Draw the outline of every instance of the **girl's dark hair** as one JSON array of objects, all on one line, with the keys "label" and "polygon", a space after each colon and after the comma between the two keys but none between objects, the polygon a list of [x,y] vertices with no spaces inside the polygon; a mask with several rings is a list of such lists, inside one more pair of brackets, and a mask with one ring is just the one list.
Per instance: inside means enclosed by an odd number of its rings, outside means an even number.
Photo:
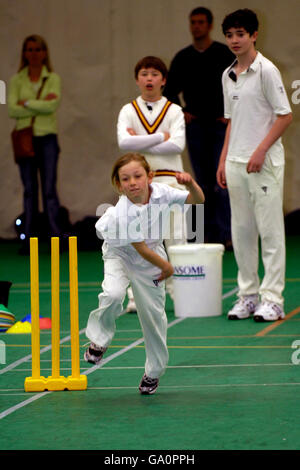
[{"label": "girl's dark hair", "polygon": [[226,16],[222,24],[222,29],[225,36],[227,31],[231,28],[238,28],[242,27],[252,36],[254,32],[258,31],[259,23],[256,14],[252,10],[248,9],[240,9]]}]

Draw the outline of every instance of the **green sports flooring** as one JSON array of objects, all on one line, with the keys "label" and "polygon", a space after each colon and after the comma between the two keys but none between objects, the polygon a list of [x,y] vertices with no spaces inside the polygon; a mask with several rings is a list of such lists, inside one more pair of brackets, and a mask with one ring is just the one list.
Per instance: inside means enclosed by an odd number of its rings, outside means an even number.
[{"label": "green sports flooring", "polygon": [[[292,347],[300,343],[300,237],[289,237],[287,241],[287,265],[285,299],[286,320],[274,323],[256,323],[251,319],[240,321],[228,321],[225,314],[235,299],[236,279],[236,267],[233,254],[227,251],[223,258],[223,312],[221,316],[202,318],[175,318],[171,300],[167,298],[169,365],[154,396],[140,396],[137,388],[144,369],[145,352],[138,320],[136,314],[125,314],[118,319],[116,335],[100,368],[94,368],[81,360],[81,371],[88,374],[88,390],[80,392],[24,393],[24,377],[31,375],[30,334],[0,334],[0,340],[5,347],[6,363],[0,365],[0,450],[184,450],[300,450],[300,440],[300,351]],[[13,281],[9,299],[9,308],[19,321],[30,312],[29,273],[29,257],[18,255],[18,246],[12,242],[2,242],[0,246],[1,265],[0,279]],[[103,268],[100,252],[79,252],[79,293],[81,358],[87,341],[84,331],[90,310],[97,306],[97,298],[103,276]],[[67,253],[61,254],[61,374],[70,375],[68,264]],[[40,252],[40,315],[50,318],[50,257],[47,246],[42,245]],[[44,329],[41,333],[41,366],[43,375],[51,375],[50,331]]]}]

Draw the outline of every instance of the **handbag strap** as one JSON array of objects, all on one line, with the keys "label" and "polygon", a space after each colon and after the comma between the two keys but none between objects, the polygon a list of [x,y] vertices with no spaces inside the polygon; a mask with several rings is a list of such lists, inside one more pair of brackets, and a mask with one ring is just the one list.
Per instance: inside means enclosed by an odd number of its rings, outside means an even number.
[{"label": "handbag strap", "polygon": [[[36,98],[37,99],[39,99],[43,88],[46,81],[48,77],[43,77],[42,83],[37,93]],[[31,119],[31,125],[32,127],[35,120],[36,116],[33,116]]]}]

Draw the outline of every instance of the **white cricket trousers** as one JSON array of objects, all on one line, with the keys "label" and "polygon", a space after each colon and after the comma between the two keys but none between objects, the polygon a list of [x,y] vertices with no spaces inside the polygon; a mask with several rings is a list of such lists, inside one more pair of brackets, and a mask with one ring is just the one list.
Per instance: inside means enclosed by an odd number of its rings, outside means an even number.
[{"label": "white cricket trousers", "polygon": [[[268,155],[260,172],[248,174],[246,170],[247,164],[226,160],[226,180],[230,198],[232,238],[234,252],[238,268],[238,297],[258,293],[261,297],[261,301],[270,301],[282,306],[284,302],[282,295],[285,284],[285,237],[283,207],[283,193],[284,165],[274,167]],[[261,253],[264,269],[264,274],[261,285],[258,274],[259,251],[258,238],[260,236],[261,248]]]},{"label": "white cricket trousers", "polygon": [[152,378],[158,378],[164,373],[168,361],[167,338],[167,319],[165,311],[165,282],[159,282],[157,286],[153,281],[158,277],[158,270],[149,263],[149,268],[137,268],[132,264],[125,263],[122,258],[104,258],[104,280],[102,284],[103,292],[98,295],[99,307],[90,313],[86,330],[86,335],[90,341],[101,347],[108,347],[114,337],[116,326],[116,320],[123,310],[123,304],[129,282],[131,283],[137,308],[138,317],[142,328],[146,352],[145,373]]},{"label": "white cricket trousers", "polygon": [[[169,257],[169,250],[170,246],[187,244],[187,232],[186,215],[182,208],[178,208],[174,207],[170,214],[170,230],[168,236],[164,240],[164,244]],[[186,186],[178,184],[175,177],[163,176],[155,177],[153,179],[154,183],[155,182],[167,184],[172,187],[178,189],[182,190],[186,190]],[[170,276],[166,281],[166,289],[172,300],[174,300],[174,291],[173,280]]]}]

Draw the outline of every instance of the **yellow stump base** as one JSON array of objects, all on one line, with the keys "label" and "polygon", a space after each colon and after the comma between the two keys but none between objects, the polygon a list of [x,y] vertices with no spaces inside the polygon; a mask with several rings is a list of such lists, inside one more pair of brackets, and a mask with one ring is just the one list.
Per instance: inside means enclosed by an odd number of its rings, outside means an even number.
[{"label": "yellow stump base", "polygon": [[49,391],[80,390],[87,390],[87,375],[81,375],[78,377],[71,377],[73,376],[66,377],[60,376],[56,378],[50,376],[46,378],[44,377],[40,377],[36,379],[31,377],[26,377],[24,385],[25,392],[36,392]]}]

